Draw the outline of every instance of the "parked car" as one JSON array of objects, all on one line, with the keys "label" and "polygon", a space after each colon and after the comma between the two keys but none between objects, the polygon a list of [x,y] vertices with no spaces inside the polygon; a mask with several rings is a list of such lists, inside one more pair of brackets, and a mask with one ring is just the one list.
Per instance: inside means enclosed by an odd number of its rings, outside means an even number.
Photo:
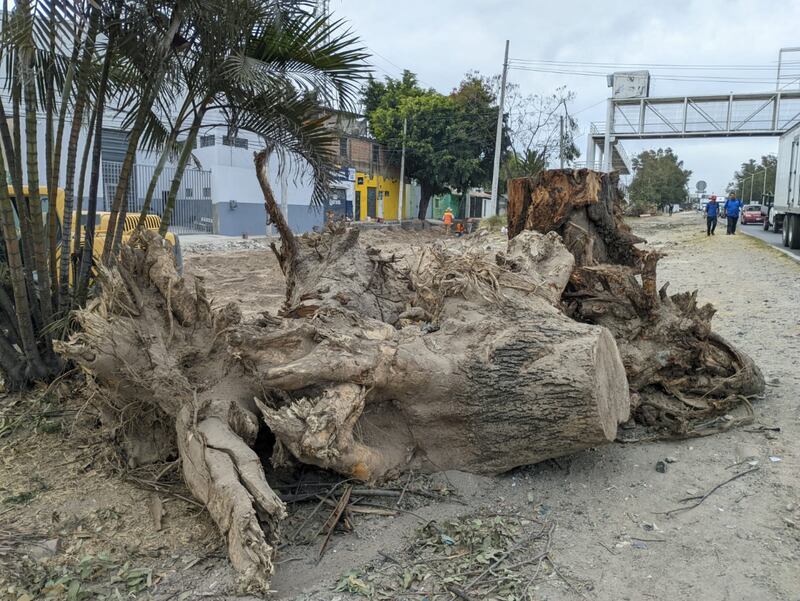
[{"label": "parked car", "polygon": [[744,206],[741,213],[741,221],[742,225],[758,223],[760,224],[764,222],[765,216],[765,208],[758,204],[750,204]]}]

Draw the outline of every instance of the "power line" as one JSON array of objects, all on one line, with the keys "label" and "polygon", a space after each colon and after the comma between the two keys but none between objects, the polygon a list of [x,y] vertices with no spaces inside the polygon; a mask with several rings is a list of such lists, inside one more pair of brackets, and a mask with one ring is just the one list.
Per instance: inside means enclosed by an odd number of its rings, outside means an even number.
[{"label": "power line", "polygon": [[[765,64],[708,64],[664,63],[629,63],[582,61],[565,61],[530,59],[523,59],[511,58],[510,63],[538,65],[595,67],[614,68],[623,68],[664,69],[709,70],[754,70],[761,71],[768,70],[775,71],[778,65],[777,61]],[[784,61],[782,65],[800,65],[800,61]]]},{"label": "power line", "polygon": [[[743,83],[774,84],[776,79],[766,79],[725,77],[707,76],[674,75],[668,74],[666,75],[656,75],[653,79],[672,81],[710,82],[713,83]],[[605,72],[596,71],[572,70],[549,68],[522,67],[512,65],[510,68],[517,71],[571,75],[585,77],[597,77],[606,78],[609,74]]]}]

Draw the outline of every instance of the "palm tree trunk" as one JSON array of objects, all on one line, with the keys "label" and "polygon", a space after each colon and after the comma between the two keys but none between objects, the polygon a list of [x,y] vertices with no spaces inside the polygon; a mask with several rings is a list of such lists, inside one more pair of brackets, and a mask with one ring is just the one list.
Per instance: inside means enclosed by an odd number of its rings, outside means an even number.
[{"label": "palm tree trunk", "polygon": [[[21,340],[19,330],[17,323],[15,306],[4,285],[0,286],[0,306],[7,322],[5,325],[8,331],[8,338],[12,345],[15,344],[21,349]],[[5,249],[5,242],[3,238],[2,244]],[[0,234],[3,228],[0,225]]]},{"label": "palm tree trunk", "polygon": [[152,204],[152,200],[159,180],[176,140],[178,131],[177,126],[173,128],[167,141],[160,155],[159,160],[155,168],[146,192],[142,208],[140,212],[137,228],[140,229],[144,227],[144,220],[150,210]]},{"label": "palm tree trunk", "polygon": [[[24,202],[22,160],[21,128],[20,97],[21,92],[19,84],[15,82],[12,88],[12,121],[13,127],[12,146],[10,150],[10,155],[15,157],[12,176],[14,191],[14,196],[17,201],[17,213],[19,221],[22,257],[26,283],[30,299],[36,299],[36,288],[33,275],[35,268],[33,238],[29,207],[28,203]],[[37,328],[42,327],[43,321],[38,302],[32,302],[31,309],[34,323]]]},{"label": "palm tree trunk", "polygon": [[89,165],[95,126],[98,111],[94,110],[91,115],[89,121],[85,144],[83,151],[76,201],[75,213],[76,217],[74,229],[74,245],[76,256],[73,268],[74,280],[74,286],[76,287],[82,259],[82,232],[81,219],[85,186],[86,174]]},{"label": "palm tree trunk", "polygon": [[190,107],[193,100],[190,93],[187,97],[176,118],[167,140],[161,153],[148,187],[137,225],[137,229],[143,229],[145,218],[149,212],[152,204],[152,200],[159,180],[165,166],[172,151],[186,114]]},{"label": "palm tree trunk", "polygon": [[[74,193],[77,152],[84,111],[88,95],[89,72],[94,51],[99,17],[99,11],[93,7],[86,39],[83,45],[83,53],[79,69],[76,94],[68,145],[65,179],[65,200],[61,247],[59,288],[60,292],[59,312],[66,312],[71,306],[69,283],[70,279],[71,245],[73,210],[75,197]],[[80,241],[80,214],[82,202],[83,181],[92,135],[92,122],[89,126],[84,154],[84,161],[81,167],[81,180],[75,231],[75,249],[79,251]],[[62,97],[62,104],[56,147],[60,148],[67,105],[68,96],[66,92]],[[74,50],[73,59],[68,77],[70,81],[69,86],[65,81],[65,92],[71,88],[71,79],[76,60]]]},{"label": "palm tree trunk", "polygon": [[117,232],[117,223],[121,207],[127,204],[127,197],[139,140],[144,129],[146,118],[152,106],[155,96],[151,91],[155,86],[147,88],[141,103],[138,108],[136,118],[128,139],[126,154],[120,169],[120,173],[110,213],[107,232],[102,253],[102,263],[107,265]]},{"label": "palm tree trunk", "polygon": [[159,66],[150,83],[144,87],[144,92],[129,139],[126,155],[122,166],[109,219],[107,236],[104,245],[102,256],[103,263],[107,265],[112,249],[120,247],[117,236],[121,238],[124,227],[125,216],[120,220],[120,227],[117,226],[118,216],[124,201],[125,208],[122,213],[127,213],[127,194],[139,139],[144,129],[146,119],[154,103],[159,91],[169,64],[168,58],[171,51],[171,44],[182,22],[183,12],[183,2],[177,2],[172,13],[170,24],[165,33],[160,44],[160,57]]},{"label": "palm tree trunk", "polygon": [[21,342],[21,346],[28,366],[28,372],[32,378],[44,377],[47,371],[37,346],[32,315],[25,278],[21,249],[15,225],[14,209],[8,193],[6,176],[4,170],[0,170],[0,223],[2,227],[10,278],[14,297],[14,303],[17,325]]},{"label": "palm tree trunk", "polygon": [[[38,162],[39,154],[37,133],[37,103],[33,65],[33,50],[27,50],[21,63],[25,100],[25,127],[27,158],[27,170],[32,233],[39,294],[39,303],[44,325],[49,325],[52,319],[52,301],[48,255],[48,250],[45,244],[44,219],[39,188],[39,169]],[[52,335],[43,329],[44,340],[49,343]],[[21,201],[18,196],[18,206]]]},{"label": "palm tree trunk", "polygon": [[56,23],[55,19],[56,11],[53,5],[49,2],[49,20],[48,25],[49,53],[45,76],[45,139],[46,151],[45,168],[48,193],[48,209],[47,216],[49,252],[49,273],[51,289],[51,308],[56,309],[58,305],[57,238],[57,210],[56,205],[57,191],[57,171],[54,148],[55,76],[56,44]]},{"label": "palm tree trunk", "polygon": [[166,205],[163,212],[159,231],[159,235],[165,236],[170,224],[176,200],[185,169],[191,156],[194,145],[205,114],[207,99],[198,109],[189,131],[187,138],[183,143],[183,145],[171,184]]},{"label": "palm tree trunk", "polygon": [[87,213],[86,231],[76,293],[76,298],[79,305],[83,304],[87,296],[89,278],[93,261],[93,251],[95,228],[95,219],[97,211],[97,201],[102,139],[102,131],[105,103],[105,99],[108,83],[110,67],[114,53],[112,49],[115,43],[115,35],[112,29],[103,64],[97,95],[94,142],[92,154],[92,169],[90,180]]}]

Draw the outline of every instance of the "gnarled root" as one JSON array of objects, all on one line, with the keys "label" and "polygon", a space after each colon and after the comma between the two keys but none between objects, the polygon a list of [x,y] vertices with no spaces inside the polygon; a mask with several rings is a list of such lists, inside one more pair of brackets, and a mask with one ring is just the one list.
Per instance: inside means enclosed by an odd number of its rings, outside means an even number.
[{"label": "gnarled root", "polygon": [[285,506],[271,489],[266,481],[262,464],[252,448],[258,429],[257,417],[234,402],[217,400],[204,403],[197,401],[183,406],[176,418],[177,437],[185,481],[194,496],[202,501],[226,539],[229,558],[247,587],[268,590],[269,582],[274,570],[274,556],[279,522],[286,517]]},{"label": "gnarled root", "polygon": [[153,440],[157,432],[134,427],[123,430],[125,449],[136,450],[128,459],[138,461],[176,447],[182,461],[184,480],[194,496],[204,503],[226,540],[231,562],[240,573],[244,588],[268,590],[279,522],[286,516],[284,505],[267,484],[262,464],[252,448],[260,425],[251,408],[252,391],[240,388],[241,373],[229,366],[223,335],[242,318],[236,306],[227,306],[213,314],[199,282],[178,276],[170,251],[154,233],[144,233],[133,246],[124,246],[118,267],[100,273],[102,294],[76,315],[82,329],[68,341],[59,344],[57,351],[83,368],[102,387],[109,400],[105,413],[118,411],[117,419],[136,424],[138,415],[147,416],[155,412],[175,425],[161,433],[163,440]]}]

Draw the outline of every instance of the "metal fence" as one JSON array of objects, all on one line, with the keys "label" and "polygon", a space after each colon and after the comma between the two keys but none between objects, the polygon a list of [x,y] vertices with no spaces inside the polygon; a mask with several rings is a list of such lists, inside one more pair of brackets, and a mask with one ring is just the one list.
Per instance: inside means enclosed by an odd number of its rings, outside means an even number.
[{"label": "metal fence", "polygon": [[[213,229],[212,204],[212,183],[211,172],[192,168],[185,168],[174,207],[170,228],[177,233],[211,233]],[[143,206],[147,190],[155,173],[155,167],[148,165],[135,165],[128,192],[128,212],[139,212]],[[157,179],[150,212],[161,216],[165,207],[171,183],[176,171],[176,167],[165,167]],[[120,175],[121,163],[107,161],[103,163],[104,210],[109,211]]]}]

